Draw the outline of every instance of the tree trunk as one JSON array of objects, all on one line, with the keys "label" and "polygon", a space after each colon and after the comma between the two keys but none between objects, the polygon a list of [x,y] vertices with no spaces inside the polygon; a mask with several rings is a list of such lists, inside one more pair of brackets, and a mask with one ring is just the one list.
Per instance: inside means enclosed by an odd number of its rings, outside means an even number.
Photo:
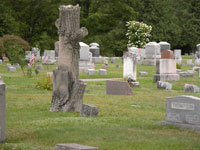
[{"label": "tree trunk", "polygon": [[79,50],[80,46],[79,45],[80,40],[84,38],[88,33],[87,28],[80,28],[80,6],[73,6],[69,5],[67,6],[60,6],[59,11],[60,9],[59,18],[56,22],[56,25],[59,30],[59,50],[58,67],[53,73],[53,93],[52,102],[51,106],[50,111],[62,111],[60,112],[76,111],[80,112],[80,109],[82,105],[82,100],[85,88],[85,84],[79,80],[79,56],[80,58]]}]

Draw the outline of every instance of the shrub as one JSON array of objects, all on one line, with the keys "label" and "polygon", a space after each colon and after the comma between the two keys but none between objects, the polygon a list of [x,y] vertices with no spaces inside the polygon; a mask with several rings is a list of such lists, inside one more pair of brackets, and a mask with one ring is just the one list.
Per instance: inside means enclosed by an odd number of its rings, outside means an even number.
[{"label": "shrub", "polygon": [[50,90],[54,89],[53,88],[53,86],[52,77],[48,76],[46,77],[45,77],[40,80],[36,83],[36,88]]},{"label": "shrub", "polygon": [[150,33],[152,29],[152,27],[147,25],[148,24],[145,24],[141,22],[134,21],[130,21],[126,23],[126,25],[128,29],[126,35],[128,39],[128,43],[127,46],[129,47],[133,47],[142,48],[147,44],[145,43],[149,42],[149,38],[151,35]]},{"label": "shrub", "polygon": [[181,69],[181,65],[180,64],[176,64],[176,68],[179,69]]}]

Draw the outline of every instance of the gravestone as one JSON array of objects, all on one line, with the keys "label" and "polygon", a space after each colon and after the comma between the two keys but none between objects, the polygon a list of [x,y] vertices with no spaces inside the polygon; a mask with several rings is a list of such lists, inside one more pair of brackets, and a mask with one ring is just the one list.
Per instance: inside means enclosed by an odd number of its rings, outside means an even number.
[{"label": "gravestone", "polygon": [[5,112],[6,106],[5,102],[6,104],[5,97],[5,92],[6,88],[5,84],[2,80],[1,78],[0,80],[0,143],[4,143],[5,141]]},{"label": "gravestone", "polygon": [[182,63],[181,50],[179,49],[174,49],[174,59],[175,59],[177,64],[181,64]]},{"label": "gravestone", "polygon": [[199,110],[200,103],[200,98],[192,96],[178,96],[174,97],[171,97],[166,99],[166,118],[164,122],[160,122],[160,124],[167,125],[173,125],[184,128],[188,128],[198,130],[200,130],[200,108]]},{"label": "gravestone", "polygon": [[142,61],[142,65],[156,66],[154,65],[156,65],[156,61],[158,58],[159,60],[161,56],[160,49],[160,45],[158,43],[154,42],[150,42],[146,44],[145,49],[145,55],[146,55],[144,60]]},{"label": "gravestone", "polygon": [[89,60],[89,46],[86,44],[82,42],[79,42],[80,48],[80,60]]},{"label": "gravestone", "polygon": [[70,144],[58,144],[55,146],[55,150],[100,150],[96,147],[92,147],[78,144],[72,143],[68,143]]},{"label": "gravestone", "polygon": [[160,46],[160,51],[162,52],[164,50],[170,50],[170,44],[168,42],[162,41],[158,43]]},{"label": "gravestone", "polygon": [[99,44],[97,43],[90,43],[89,45],[90,47],[93,46],[99,47]]},{"label": "gravestone", "polygon": [[108,81],[110,80],[106,81],[106,90],[107,94],[114,95],[133,95],[133,93],[129,84],[127,83],[129,82],[123,81]]},{"label": "gravestone", "polygon": [[156,75],[154,75],[154,82],[161,81],[174,81],[179,80],[180,77],[178,73],[177,75],[176,66],[176,61],[173,59],[159,59],[161,60],[157,60],[156,67]]},{"label": "gravestone", "polygon": [[171,90],[172,88],[172,84],[167,82],[162,81],[158,81],[157,84],[157,88],[160,89]]},{"label": "gravestone", "polygon": [[192,61],[192,59],[188,59],[187,61],[187,65],[189,65],[193,64]]},{"label": "gravestone", "polygon": [[184,88],[184,92],[191,92],[196,93],[200,92],[200,88],[198,86],[190,84],[185,84]]},{"label": "gravestone", "polygon": [[98,115],[98,107],[95,107],[97,106],[87,104],[83,104],[82,107],[81,111],[80,116],[87,117],[97,117]]},{"label": "gravestone", "polygon": [[137,69],[136,71],[137,63],[136,55],[129,52],[128,52],[124,54],[123,57],[123,78],[128,79],[133,79],[131,80],[136,81],[136,75]]},{"label": "gravestone", "polygon": [[188,71],[183,72],[179,72],[180,77],[194,77],[194,71],[186,70]]},{"label": "gravestone", "polygon": [[88,69],[88,75],[95,75],[96,72],[95,69]]},{"label": "gravestone", "polygon": [[200,79],[200,67],[198,70],[198,76]]},{"label": "gravestone", "polygon": [[31,54],[33,52],[29,51],[25,51],[25,58],[28,62],[30,60]]},{"label": "gravestone", "polygon": [[0,59],[0,63],[1,65],[3,61],[1,60],[3,59]]},{"label": "gravestone", "polygon": [[198,44],[196,45],[197,49],[197,57],[200,58],[200,44]]},{"label": "gravestone", "polygon": [[148,72],[139,71],[139,74],[142,75],[148,75]]},{"label": "gravestone", "polygon": [[[44,56],[42,62],[44,64],[51,65],[56,64],[55,53],[55,51],[53,50],[44,50]],[[48,58],[48,59],[45,58],[49,57]]]},{"label": "gravestone", "polygon": [[35,59],[37,61],[41,61],[40,51],[39,48],[33,47],[31,53],[34,53]]},{"label": "gravestone", "polygon": [[173,51],[169,50],[163,50],[161,53],[161,59],[174,59]]},{"label": "gravestone", "polygon": [[92,59],[93,63],[98,64],[103,62],[103,58],[101,57],[92,57]]},{"label": "gravestone", "polygon": [[80,112],[83,102],[83,97],[86,85],[83,81],[79,80],[79,60],[80,56],[79,51],[80,46],[79,43],[88,33],[87,29],[84,27],[80,28],[80,8],[77,4],[77,6],[68,5],[66,6],[62,4],[59,9],[59,19],[56,20],[56,26],[59,31],[59,51],[58,66],[53,72],[53,94],[52,98],[50,111],[57,112]]},{"label": "gravestone", "polygon": [[15,72],[16,72],[16,67],[12,66],[9,66],[7,67],[8,71]]},{"label": "gravestone", "polygon": [[105,69],[99,69],[99,75],[107,75],[107,70]]},{"label": "gravestone", "polygon": [[95,57],[99,57],[100,55],[100,51],[99,47],[98,47],[94,45],[90,47],[89,50],[92,54],[94,58]]},{"label": "gravestone", "polygon": [[195,62],[195,64],[196,66],[200,66],[200,59],[196,59]]}]

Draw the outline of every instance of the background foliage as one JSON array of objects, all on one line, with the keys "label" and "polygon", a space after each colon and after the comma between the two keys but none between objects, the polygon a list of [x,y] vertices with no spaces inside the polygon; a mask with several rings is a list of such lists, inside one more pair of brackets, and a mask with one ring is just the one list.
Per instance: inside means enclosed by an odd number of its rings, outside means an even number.
[{"label": "background foliage", "polygon": [[1,0],[0,9],[0,36],[7,34],[14,34],[20,36],[27,41],[34,47],[39,47],[42,51],[45,49],[54,49],[54,42],[58,40],[57,30],[55,26],[55,21],[58,17],[58,8],[60,5],[77,4],[81,5],[81,26],[87,27],[90,33],[84,41],[88,44],[92,42],[96,42],[100,44],[101,54],[109,56],[114,55],[122,55],[122,52],[127,49],[126,27],[125,22],[133,20],[140,21],[152,26],[152,35],[150,39],[152,41],[166,41],[170,42],[173,48],[179,48],[183,50],[183,53],[187,52],[188,53],[196,50],[196,46],[200,41],[200,0],[175,0],[170,0],[165,1],[157,0],[84,0],[16,0]]}]

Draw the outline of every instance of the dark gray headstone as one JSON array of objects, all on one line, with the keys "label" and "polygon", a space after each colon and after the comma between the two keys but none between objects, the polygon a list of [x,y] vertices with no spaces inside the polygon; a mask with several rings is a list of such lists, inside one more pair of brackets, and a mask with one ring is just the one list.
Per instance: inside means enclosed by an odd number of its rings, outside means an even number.
[{"label": "dark gray headstone", "polygon": [[166,121],[171,122],[173,122],[183,124],[189,124],[200,125],[200,98],[192,96],[178,96],[176,97],[171,97],[166,99]]},{"label": "dark gray headstone", "polygon": [[129,82],[123,81],[107,81],[106,90],[107,90],[107,94],[116,95],[133,95],[133,93],[129,84],[127,83]]},{"label": "dark gray headstone", "polygon": [[92,147],[78,144],[72,143],[68,143],[70,144],[58,144],[55,146],[55,150],[100,150],[96,147]]},{"label": "dark gray headstone", "polygon": [[5,142],[5,102],[6,104],[5,99],[5,84],[0,78],[0,141],[1,143]]},{"label": "dark gray headstone", "polygon": [[83,104],[82,107],[80,115],[84,117],[97,117],[98,113],[98,107],[95,107],[97,106],[87,104]]}]

